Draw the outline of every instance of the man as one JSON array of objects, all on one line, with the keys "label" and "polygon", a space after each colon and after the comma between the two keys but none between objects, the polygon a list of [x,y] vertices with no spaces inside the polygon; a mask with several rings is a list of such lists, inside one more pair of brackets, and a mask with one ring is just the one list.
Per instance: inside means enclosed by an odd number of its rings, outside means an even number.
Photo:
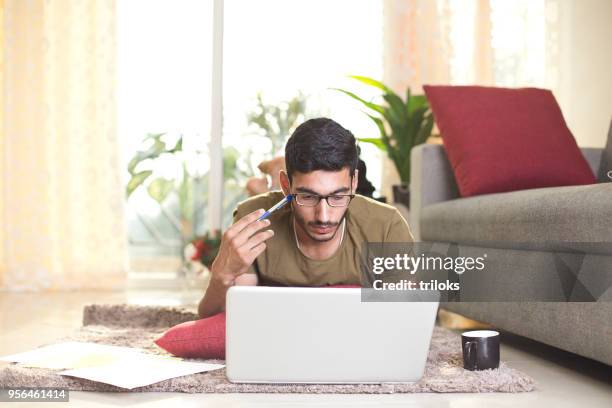
[{"label": "man", "polygon": [[[360,265],[360,249],[364,242],[413,242],[408,224],[394,207],[355,194],[358,177],[358,149],[353,134],[329,118],[319,118],[306,121],[298,127],[288,140],[285,150],[286,171],[280,173],[281,190],[252,197],[240,203],[234,213],[234,223],[223,235],[219,252],[211,268],[211,281],[198,309],[200,317],[207,317],[224,310],[226,292],[232,285],[261,285],[320,286],[340,284],[362,285]],[[290,204],[275,212],[268,219],[257,221],[262,214],[288,194],[295,196]]]}]

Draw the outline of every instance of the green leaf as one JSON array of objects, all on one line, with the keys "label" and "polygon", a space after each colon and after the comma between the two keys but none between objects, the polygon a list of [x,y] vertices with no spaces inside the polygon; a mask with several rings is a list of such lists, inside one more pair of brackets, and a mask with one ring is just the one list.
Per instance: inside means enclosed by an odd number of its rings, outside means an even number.
[{"label": "green leaf", "polygon": [[161,205],[163,202],[174,188],[174,180],[171,180],[163,178],[157,178],[150,183],[147,189],[150,196],[157,202]]},{"label": "green leaf", "polygon": [[402,98],[393,93],[383,95],[383,97],[387,102],[397,118],[398,122],[406,122],[408,117],[406,107],[401,99]]},{"label": "green leaf", "polygon": [[395,165],[396,168],[401,177],[401,174],[400,169],[402,161],[400,157],[399,156],[399,151],[394,149],[395,150],[389,150],[388,152],[388,156]]},{"label": "green leaf", "polygon": [[161,137],[162,136],[163,136],[167,133],[160,133],[156,134],[148,133],[143,140],[144,141],[148,140],[149,139],[159,140]]},{"label": "green leaf", "polygon": [[367,116],[374,121],[377,126],[379,130],[380,136],[385,146],[385,151],[391,149],[390,140],[383,123],[382,119],[366,113]]},{"label": "green leaf", "polygon": [[408,103],[408,112],[409,116],[413,114],[416,110],[423,108],[423,107],[428,108],[428,103],[427,99],[425,95],[415,95],[410,98],[410,99]]},{"label": "green leaf", "polygon": [[415,145],[421,144],[426,142],[431,135],[434,123],[433,115],[429,114],[429,115],[425,117],[424,122],[416,138]]},{"label": "green leaf", "polygon": [[231,178],[235,175],[237,168],[237,163],[240,156],[240,152],[235,148],[230,146],[223,149],[223,172],[224,178]]},{"label": "green leaf", "polygon": [[381,114],[384,114],[384,107],[381,106],[370,102],[368,102],[351,92],[342,89],[336,88],[329,88],[343,93],[357,100],[363,104],[370,109],[371,109]]},{"label": "green leaf", "polygon": [[402,182],[409,183],[410,181],[411,160],[407,159],[402,162],[399,166],[399,172],[400,178]]},{"label": "green leaf", "polygon": [[129,197],[133,192],[138,187],[153,173],[151,170],[146,170],[133,175],[129,182],[128,183],[126,189],[127,196],[129,199]]},{"label": "green leaf", "polygon": [[411,99],[411,91],[410,87],[407,87],[406,92],[406,94],[405,105],[407,109],[409,108],[409,104]]},{"label": "green leaf", "polygon": [[193,185],[192,180],[187,170],[186,163],[183,162],[183,176],[178,191],[180,212],[181,220],[191,221],[193,217]]},{"label": "green leaf", "polygon": [[[154,141],[153,145],[144,151],[138,151],[135,155],[130,161],[128,165],[128,170],[130,174],[134,174],[136,168],[139,163],[145,160],[150,159],[158,158],[161,154],[166,152],[166,145],[163,141],[158,138],[157,137]],[[147,136],[146,140],[151,137]]]},{"label": "green leaf", "polygon": [[381,138],[383,138],[387,137],[386,131],[383,120],[380,118],[367,113],[368,112],[362,112],[366,115],[374,122],[379,130],[379,131]]},{"label": "green leaf", "polygon": [[383,115],[389,125],[391,129],[391,133],[390,138],[394,140],[396,145],[401,144],[403,137],[405,126],[405,122],[399,114],[394,110],[389,107],[385,109]]},{"label": "green leaf", "polygon": [[358,138],[358,141],[372,144],[379,148],[381,151],[386,152],[387,148],[382,138]]},{"label": "green leaf", "polygon": [[178,140],[174,147],[170,150],[169,149],[168,153],[174,153],[180,151],[182,151],[183,136],[181,135]]},{"label": "green leaf", "polygon": [[350,75],[349,77],[357,80],[363,83],[377,88],[380,89],[385,92],[388,93],[392,92],[388,87],[381,82],[365,76]]},{"label": "green leaf", "polygon": [[419,131],[423,125],[424,118],[428,108],[427,106],[423,106],[416,109],[412,114],[410,122],[410,130],[416,137]]}]

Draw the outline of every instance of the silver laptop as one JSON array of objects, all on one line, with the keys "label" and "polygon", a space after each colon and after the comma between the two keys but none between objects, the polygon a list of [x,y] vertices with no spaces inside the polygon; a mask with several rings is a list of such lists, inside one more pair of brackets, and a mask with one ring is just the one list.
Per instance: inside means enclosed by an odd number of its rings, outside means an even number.
[{"label": "silver laptop", "polygon": [[229,289],[226,300],[226,370],[228,379],[233,382],[256,383],[358,383],[413,382],[419,380],[423,374],[438,306],[438,301],[362,302],[360,288],[313,288],[242,286],[234,286]]}]

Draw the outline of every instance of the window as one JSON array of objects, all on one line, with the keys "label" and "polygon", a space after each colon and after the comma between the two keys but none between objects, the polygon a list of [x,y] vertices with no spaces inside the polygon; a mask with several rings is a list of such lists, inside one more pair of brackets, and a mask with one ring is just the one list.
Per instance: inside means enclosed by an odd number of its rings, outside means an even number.
[{"label": "window", "polygon": [[[251,1],[226,0],[224,6],[224,56],[223,60],[224,112],[223,146],[226,157],[223,204],[224,228],[231,223],[232,211],[238,201],[246,198],[245,183],[247,177],[257,175],[256,164],[273,153],[265,136],[257,136],[246,115],[255,108],[256,95],[259,91],[267,103],[279,103],[301,92],[307,97],[307,116],[331,116],[358,137],[377,137],[377,128],[350,98],[328,88],[336,87],[355,90],[366,97],[377,93],[346,77],[352,74],[382,78],[382,4],[379,0],[339,1]],[[118,2],[118,82],[119,134],[122,142],[125,185],[133,178],[127,170],[131,157],[154,142],[152,137],[143,145],[144,135],[166,133],[159,138],[170,148],[183,136],[183,153],[177,157],[162,155],[158,159],[142,161],[134,172],[152,169],[153,173],[142,186],[135,190],[128,200],[130,248],[133,271],[178,270],[182,245],[180,230],[184,226],[178,194],[171,193],[160,207],[145,188],[154,178],[179,179],[183,176],[180,160],[186,160],[190,173],[202,176],[199,185],[192,187],[192,203],[194,232],[200,234],[207,231],[206,212],[209,159],[208,147],[210,127],[210,95],[212,67],[212,1],[180,0],[123,0]],[[380,153],[372,145],[362,145],[362,157],[368,165],[367,177],[378,187],[381,178]]]},{"label": "window", "polygon": [[[376,95],[367,86],[360,87],[358,82],[347,78],[347,75],[363,75],[382,79],[382,2],[373,0],[329,1],[318,0],[306,1],[291,0],[287,1],[261,0],[252,2],[236,0],[225,0],[224,52],[224,146],[239,146],[242,157],[252,156],[251,163],[240,163],[247,171],[272,153],[269,141],[257,136],[247,120],[247,112],[254,109],[257,93],[261,92],[265,103],[279,103],[290,99],[301,91],[307,96],[306,112],[309,117],[329,116],[354,133],[355,137],[378,137],[378,131],[370,119],[361,112],[357,104],[330,88],[358,89],[361,95]],[[380,153],[372,146],[362,143],[362,156],[367,164],[367,177],[378,187],[381,176]],[[225,227],[231,222],[231,213],[226,210]],[[239,198],[245,198],[244,186],[240,187]],[[230,199],[231,189],[225,188],[226,198]],[[233,181],[226,179],[226,187]]]},{"label": "window", "polygon": [[[136,170],[155,169],[145,184],[158,177],[177,180],[177,186],[183,175],[181,163],[185,159],[190,175],[199,174],[205,185],[208,166],[207,145],[209,139],[210,125],[211,38],[212,2],[195,0],[123,0],[117,2],[118,80],[118,132],[121,139],[125,186],[131,178],[127,170],[128,163],[137,151],[146,149],[151,142],[142,144],[146,134],[167,133],[162,139],[172,148],[179,137],[183,136],[183,154],[163,155],[153,161],[143,161]],[[172,193],[159,205],[141,185],[128,199],[128,227],[131,271],[176,271],[180,263],[180,252],[184,243],[181,239],[180,227],[187,221],[180,217],[186,213],[193,213],[195,225],[202,226],[206,209],[207,191],[204,185],[193,185],[193,191],[184,193],[186,200],[179,200],[179,194]],[[191,208],[202,208],[198,212]]]}]

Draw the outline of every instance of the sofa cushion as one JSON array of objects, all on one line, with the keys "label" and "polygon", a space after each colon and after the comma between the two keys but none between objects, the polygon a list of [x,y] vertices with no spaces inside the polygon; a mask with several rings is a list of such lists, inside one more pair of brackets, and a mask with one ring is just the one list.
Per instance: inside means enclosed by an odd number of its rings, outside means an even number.
[{"label": "sofa cushion", "polygon": [[548,90],[532,88],[513,89],[473,86],[426,86],[424,88],[429,101],[459,187],[460,194],[464,197],[478,195],[545,187],[592,184],[596,182],[594,175],[567,126],[553,94]]},{"label": "sofa cushion", "polygon": [[569,243],[597,243],[594,250],[588,245],[589,252],[612,253],[612,183],[599,183],[594,185],[544,188],[502,193],[455,199],[427,206],[422,209],[420,223],[422,241],[450,242],[496,248],[535,248],[543,250],[559,250],[566,249]]}]

